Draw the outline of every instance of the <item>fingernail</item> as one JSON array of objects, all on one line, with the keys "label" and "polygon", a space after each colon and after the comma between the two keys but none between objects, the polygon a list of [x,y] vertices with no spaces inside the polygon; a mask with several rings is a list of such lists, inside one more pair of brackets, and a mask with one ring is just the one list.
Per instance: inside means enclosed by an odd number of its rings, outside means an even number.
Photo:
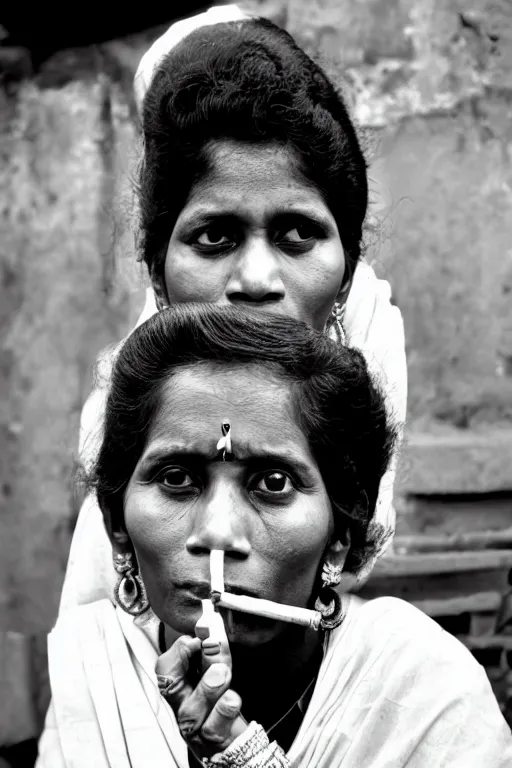
[{"label": "fingernail", "polygon": [[213,656],[220,653],[220,645],[218,642],[210,640],[204,640],[202,644],[202,649],[204,654],[208,656]]},{"label": "fingernail", "polygon": [[227,679],[228,675],[228,669],[225,664],[220,664],[216,663],[211,666],[205,673],[203,678],[206,683],[213,688],[219,687],[225,683]]},{"label": "fingernail", "polygon": [[184,722],[186,723],[181,723],[179,724],[180,730],[181,733],[184,738],[188,738],[194,731],[196,726],[195,723],[189,722]]}]

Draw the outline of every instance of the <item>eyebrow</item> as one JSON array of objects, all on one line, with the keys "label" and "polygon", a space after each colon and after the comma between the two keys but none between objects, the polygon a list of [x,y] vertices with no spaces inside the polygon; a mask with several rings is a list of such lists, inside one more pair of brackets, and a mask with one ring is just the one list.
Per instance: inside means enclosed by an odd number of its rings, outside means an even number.
[{"label": "eyebrow", "polygon": [[141,456],[141,462],[142,466],[152,466],[159,465],[167,461],[186,457],[190,460],[201,462],[214,460],[218,454],[216,448],[210,451],[206,451],[187,447],[183,445],[175,445],[163,446],[163,445],[153,449],[146,454]]},{"label": "eyebrow", "polygon": [[[310,465],[300,457],[297,453],[286,448],[280,449],[255,448],[243,446],[239,442],[234,444],[234,462],[253,467],[273,463],[279,466],[292,468],[308,477],[312,477],[313,473]],[[216,460],[220,454],[216,447],[209,451],[202,450],[195,447],[188,447],[181,444],[157,447],[141,458],[141,463],[143,467],[159,466],[168,461],[177,460],[186,458],[196,463],[202,463]]]},{"label": "eyebrow", "polygon": [[[182,223],[183,226],[200,225],[206,224],[212,221],[217,221],[221,220],[234,223],[246,218],[240,211],[229,208],[217,207],[212,204],[209,205],[201,204],[188,215],[185,216]],[[292,203],[286,206],[269,210],[267,218],[271,220],[301,217],[313,220],[327,228],[332,229],[332,221],[316,207],[310,205],[299,203],[294,204]]]}]

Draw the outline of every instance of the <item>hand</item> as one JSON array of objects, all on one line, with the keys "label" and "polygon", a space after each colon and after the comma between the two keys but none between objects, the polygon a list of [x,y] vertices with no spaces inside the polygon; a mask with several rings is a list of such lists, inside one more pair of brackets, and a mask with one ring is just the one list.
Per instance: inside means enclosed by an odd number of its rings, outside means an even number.
[{"label": "hand", "polygon": [[200,639],[187,636],[180,636],[171,648],[158,658],[156,666],[156,673],[170,677],[174,683],[165,697],[175,713],[181,733],[199,758],[208,757],[225,749],[247,728],[247,724],[241,715],[241,700],[238,694],[229,688],[231,680],[231,665],[224,662],[217,662],[207,667],[195,688],[191,683],[189,676],[192,659],[200,661],[201,643]]}]

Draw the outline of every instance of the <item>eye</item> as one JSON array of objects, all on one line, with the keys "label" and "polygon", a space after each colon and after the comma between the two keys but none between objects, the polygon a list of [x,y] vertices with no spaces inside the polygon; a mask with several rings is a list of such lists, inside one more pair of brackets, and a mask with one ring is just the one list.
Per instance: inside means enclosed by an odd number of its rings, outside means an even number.
[{"label": "eye", "polygon": [[306,252],[312,249],[318,240],[325,239],[326,235],[323,231],[320,226],[313,222],[304,220],[294,222],[294,225],[289,224],[287,228],[282,228],[278,234],[276,240],[278,246],[289,251]]},{"label": "eye", "polygon": [[224,250],[232,247],[235,242],[235,238],[232,232],[229,232],[225,227],[218,225],[213,225],[205,229],[192,241],[194,245],[207,252],[213,252],[219,250]]},{"label": "eye", "polygon": [[299,225],[289,230],[282,235],[281,240],[287,242],[300,244],[312,239],[317,236],[317,230],[313,225],[305,224],[299,224]]},{"label": "eye", "polygon": [[254,489],[267,495],[281,496],[285,496],[293,491],[293,485],[288,475],[280,471],[275,470],[260,475]]},{"label": "eye", "polygon": [[166,488],[179,491],[188,490],[197,487],[197,484],[190,474],[184,468],[177,466],[172,466],[166,468],[160,472],[157,478],[158,482],[162,484]]}]

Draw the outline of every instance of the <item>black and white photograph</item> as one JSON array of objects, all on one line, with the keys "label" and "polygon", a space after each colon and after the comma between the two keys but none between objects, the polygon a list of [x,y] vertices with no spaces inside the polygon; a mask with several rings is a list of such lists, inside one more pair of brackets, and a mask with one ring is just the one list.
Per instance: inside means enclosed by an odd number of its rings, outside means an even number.
[{"label": "black and white photograph", "polygon": [[512,768],[512,0],[256,0],[62,6],[6,1],[0,12],[0,768]]}]

